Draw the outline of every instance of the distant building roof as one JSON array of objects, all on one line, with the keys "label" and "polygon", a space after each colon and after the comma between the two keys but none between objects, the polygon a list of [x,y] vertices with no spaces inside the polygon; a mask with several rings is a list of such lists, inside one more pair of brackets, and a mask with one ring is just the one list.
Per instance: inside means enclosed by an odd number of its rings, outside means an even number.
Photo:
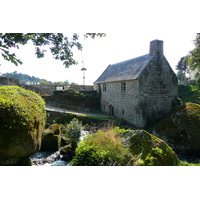
[{"label": "distant building roof", "polygon": [[102,74],[94,83],[95,84],[105,82],[113,82],[126,80],[130,80],[137,79],[140,74],[152,58],[153,56],[152,56],[148,54],[138,57],[125,61],[110,65],[107,68]]}]

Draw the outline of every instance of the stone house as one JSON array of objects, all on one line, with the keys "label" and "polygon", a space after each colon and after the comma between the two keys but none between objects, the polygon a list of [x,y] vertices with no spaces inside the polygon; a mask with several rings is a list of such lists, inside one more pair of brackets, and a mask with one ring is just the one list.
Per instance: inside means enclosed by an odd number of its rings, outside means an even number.
[{"label": "stone house", "polygon": [[148,122],[158,120],[165,116],[171,109],[178,94],[178,81],[174,72],[163,54],[163,41],[159,40],[154,40],[150,42],[150,49],[148,54],[115,64],[109,65],[96,81],[94,82],[94,86],[101,95],[101,110],[109,115],[118,117],[137,127],[142,128],[146,126]]}]

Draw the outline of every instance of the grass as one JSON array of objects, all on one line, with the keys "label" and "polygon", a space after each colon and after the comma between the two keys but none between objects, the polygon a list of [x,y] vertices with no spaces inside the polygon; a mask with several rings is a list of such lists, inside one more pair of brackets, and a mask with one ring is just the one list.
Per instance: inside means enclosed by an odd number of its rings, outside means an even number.
[{"label": "grass", "polygon": [[200,85],[189,85],[187,86],[179,85],[178,90],[178,95],[181,100],[181,104],[187,104],[185,103],[190,102],[200,104]]},{"label": "grass", "polygon": [[[119,133],[116,133],[115,128],[114,130],[113,128],[106,131],[102,130],[98,130],[95,134],[89,135],[86,139],[82,141],[76,150],[76,154],[71,163],[72,165],[77,166],[120,166],[127,165],[131,157],[131,155],[129,151],[128,152],[128,148],[123,145],[122,140]],[[118,131],[119,132],[119,128]]]}]

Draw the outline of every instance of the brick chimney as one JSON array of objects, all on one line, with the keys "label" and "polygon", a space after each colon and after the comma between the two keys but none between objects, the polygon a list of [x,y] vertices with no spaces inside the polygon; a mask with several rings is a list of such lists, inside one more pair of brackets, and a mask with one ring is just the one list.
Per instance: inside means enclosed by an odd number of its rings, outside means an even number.
[{"label": "brick chimney", "polygon": [[158,55],[163,55],[163,41],[159,40],[154,40],[150,42],[150,46],[149,55],[153,56],[154,55],[158,53],[160,54]]}]

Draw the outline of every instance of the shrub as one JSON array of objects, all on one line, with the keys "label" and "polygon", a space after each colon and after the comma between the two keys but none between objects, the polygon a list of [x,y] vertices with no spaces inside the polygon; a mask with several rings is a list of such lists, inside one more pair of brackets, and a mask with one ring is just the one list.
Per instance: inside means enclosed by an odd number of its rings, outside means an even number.
[{"label": "shrub", "polygon": [[120,135],[115,133],[114,129],[107,132],[100,130],[98,132],[94,134],[89,136],[83,141],[80,144],[76,150],[76,154],[71,163],[71,165],[80,166],[102,166],[127,165],[127,164],[130,159],[130,153],[129,153],[127,148],[124,147],[121,141]]},{"label": "shrub", "polygon": [[185,103],[190,102],[200,104],[200,85],[190,85],[186,86],[181,85],[178,87],[178,91],[179,93],[178,95],[181,99],[181,103],[183,104],[187,104]]},{"label": "shrub", "polygon": [[82,124],[78,119],[74,118],[67,126],[66,132],[65,134],[69,137],[71,141],[79,142],[81,134]]}]

